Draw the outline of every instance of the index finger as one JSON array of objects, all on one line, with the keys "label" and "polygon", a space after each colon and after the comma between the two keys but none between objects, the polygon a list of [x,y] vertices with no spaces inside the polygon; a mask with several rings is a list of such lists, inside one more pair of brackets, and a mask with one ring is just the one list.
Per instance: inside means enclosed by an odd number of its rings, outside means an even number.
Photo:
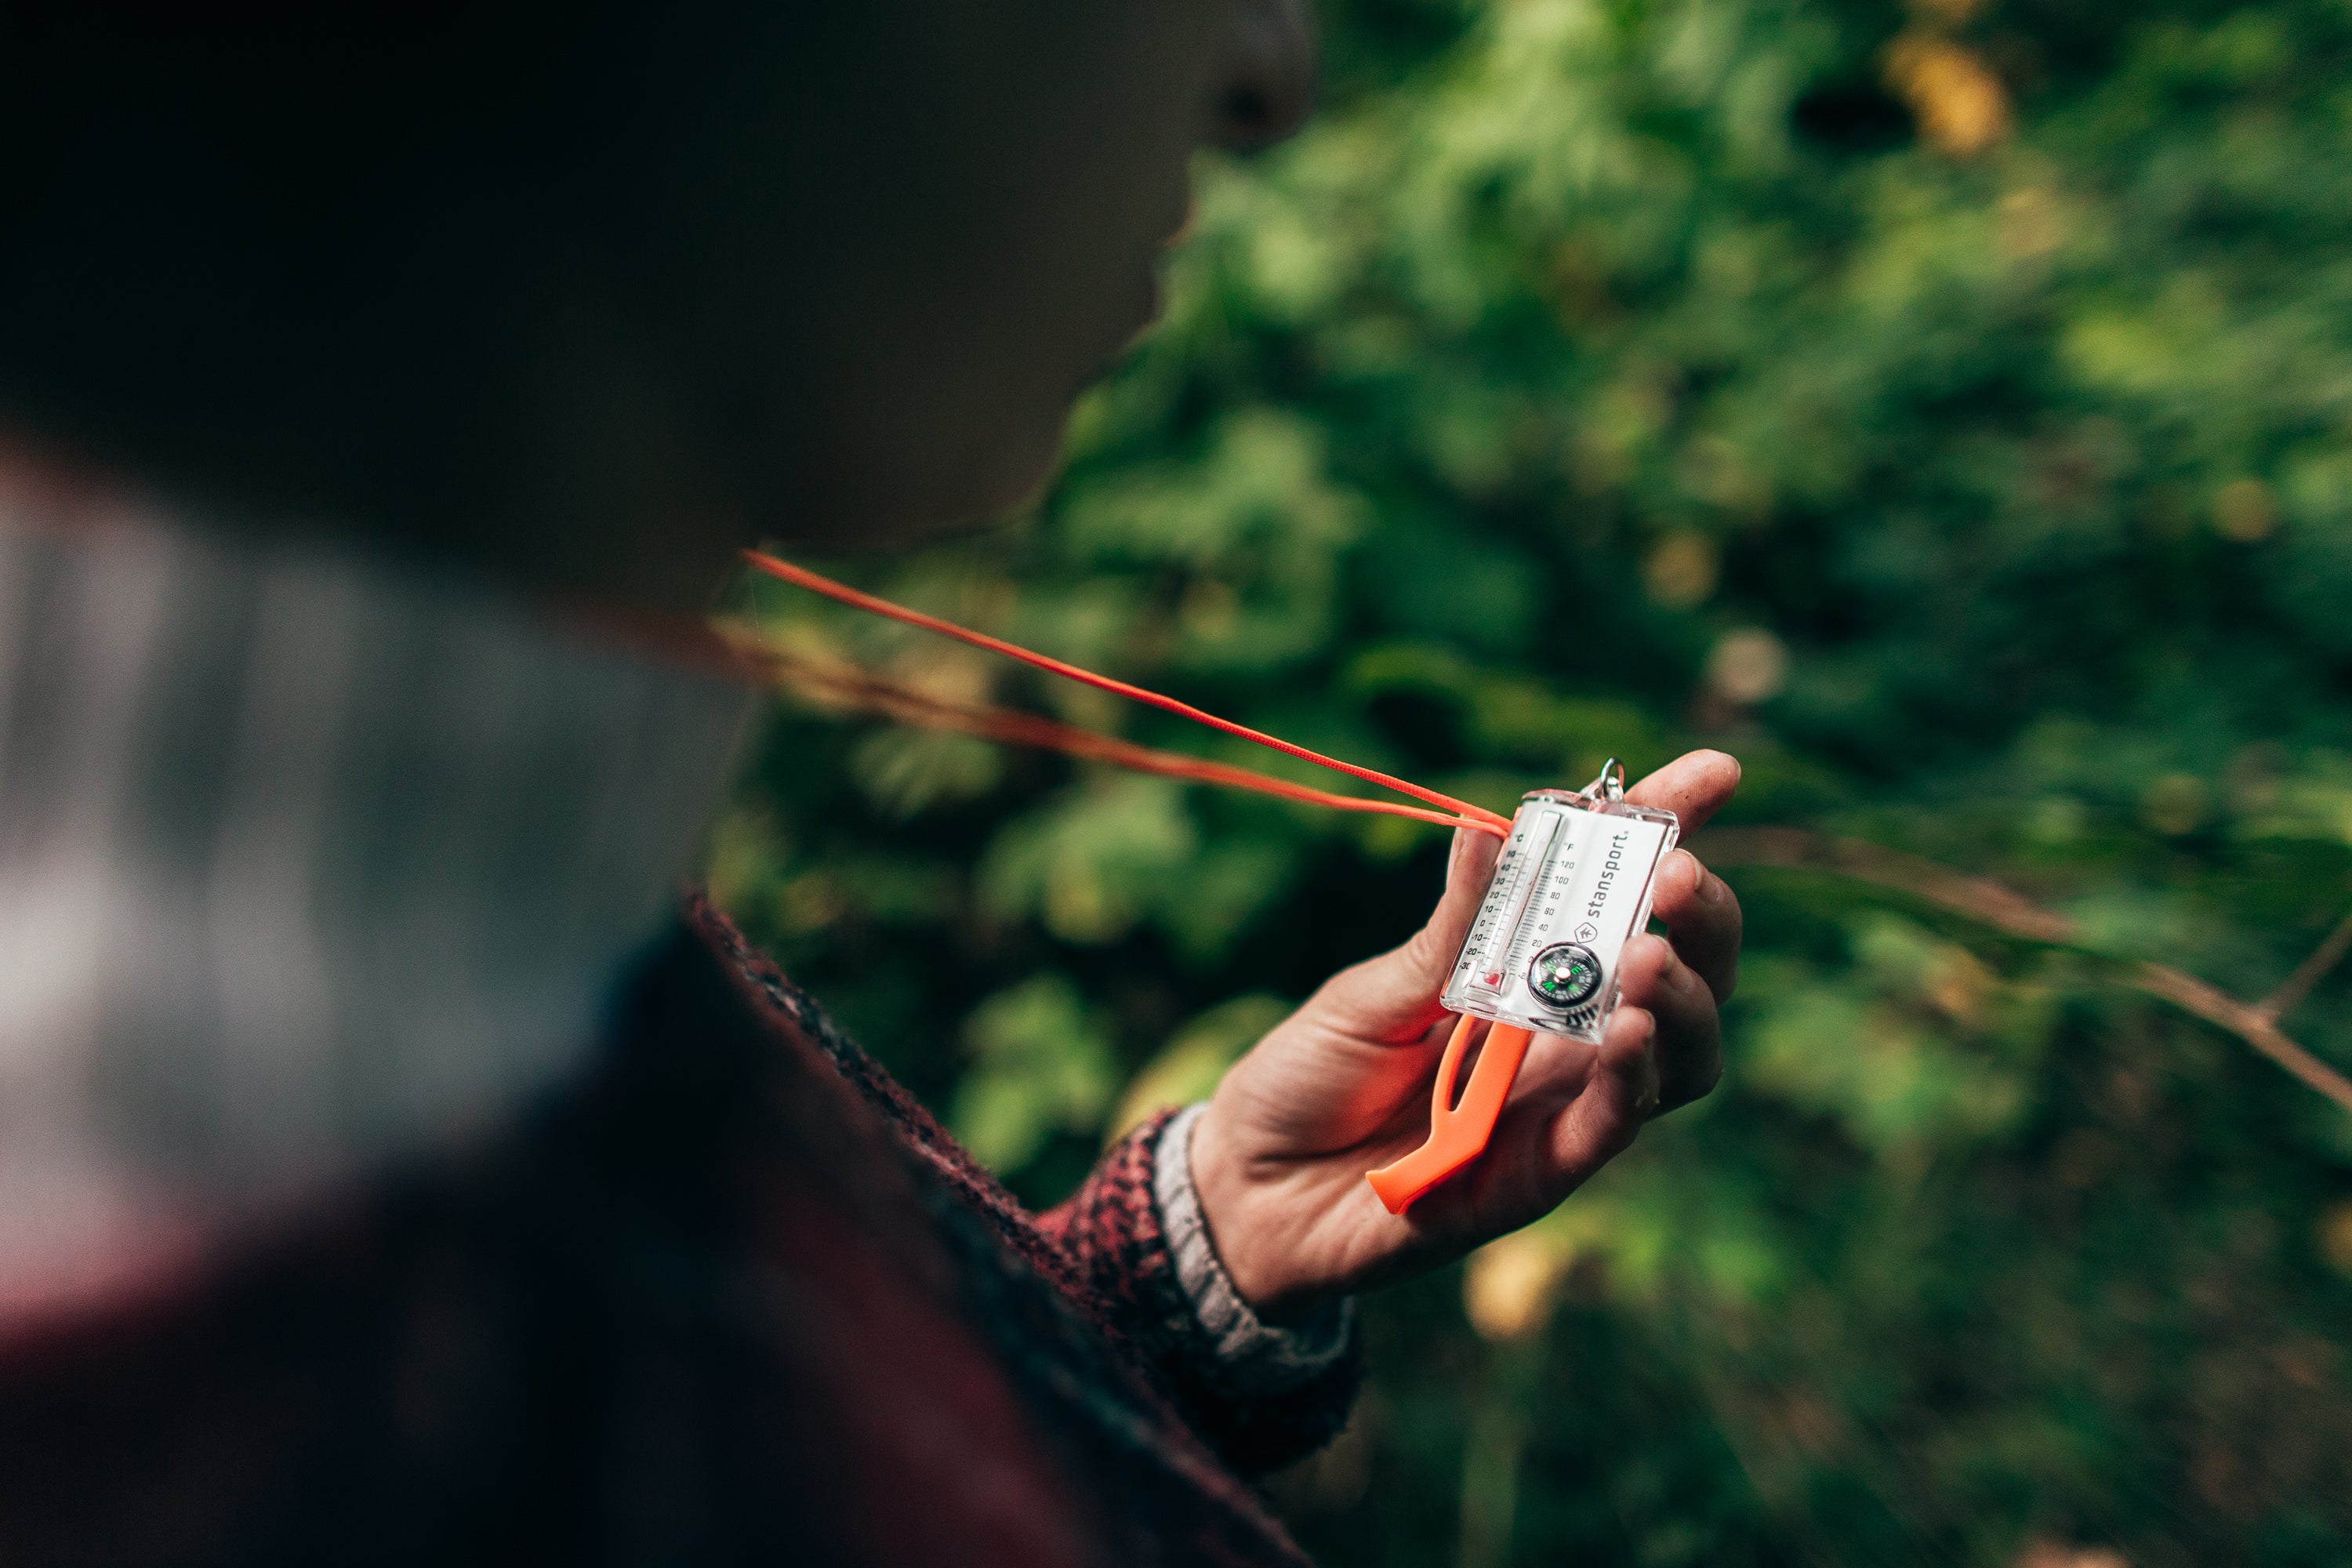
[{"label": "index finger", "polygon": [[1731,798],[1741,778],[1740,763],[1727,752],[1702,749],[1683,755],[1640,780],[1627,791],[1626,799],[1633,804],[1673,810],[1679,819],[1681,831],[1686,834],[1703,824]]}]

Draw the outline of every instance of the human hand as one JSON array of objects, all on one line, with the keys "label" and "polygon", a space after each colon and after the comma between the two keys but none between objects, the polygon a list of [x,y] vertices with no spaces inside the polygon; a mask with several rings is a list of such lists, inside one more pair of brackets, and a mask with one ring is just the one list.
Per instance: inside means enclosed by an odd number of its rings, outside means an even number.
[{"label": "human hand", "polygon": [[[1669,935],[1637,934],[1622,952],[1621,1000],[1599,1045],[1537,1035],[1484,1154],[1396,1216],[1386,1211],[1364,1174],[1418,1148],[1429,1134],[1433,1076],[1453,1022],[1436,1000],[1492,875],[1500,847],[1489,835],[1457,831],[1444,892],[1428,923],[1402,946],[1338,973],[1228,1072],[1193,1132],[1192,1171],[1213,1241],[1236,1289],[1261,1312],[1279,1316],[1433,1267],[1545,1215],[1633,1141],[1643,1121],[1707,1093],[1721,1074],[1717,1005],[1734,987],[1742,916],[1732,891],[1685,849],[1668,854],[1656,873],[1654,910]],[[1737,789],[1740,767],[1728,754],[1701,750],[1676,760],[1627,791],[1629,802],[1674,809],[1686,833],[1713,815]]]}]

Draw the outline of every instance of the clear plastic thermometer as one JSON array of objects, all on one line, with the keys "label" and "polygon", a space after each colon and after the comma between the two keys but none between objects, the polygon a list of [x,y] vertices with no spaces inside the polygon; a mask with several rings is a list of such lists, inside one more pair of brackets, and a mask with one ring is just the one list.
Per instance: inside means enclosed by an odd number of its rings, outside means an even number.
[{"label": "clear plastic thermometer", "polygon": [[[1439,1001],[1459,1017],[1439,1065],[1433,1098],[1431,1136],[1419,1151],[1367,1176],[1388,1210],[1396,1214],[1482,1152],[1534,1034],[1551,1034],[1597,1043],[1619,997],[1618,959],[1626,942],[1647,925],[1656,867],[1679,838],[1675,814],[1624,801],[1622,766],[1613,757],[1583,792],[1536,791],[1522,797],[1492,880]],[[1455,1086],[1482,1020],[1489,1026],[1475,1066],[1456,1101]]]}]

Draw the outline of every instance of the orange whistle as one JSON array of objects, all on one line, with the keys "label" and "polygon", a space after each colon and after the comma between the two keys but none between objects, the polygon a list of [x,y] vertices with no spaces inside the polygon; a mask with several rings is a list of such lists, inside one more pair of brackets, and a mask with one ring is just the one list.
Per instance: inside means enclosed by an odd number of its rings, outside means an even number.
[{"label": "orange whistle", "polygon": [[1527,1028],[1505,1023],[1494,1024],[1458,1103],[1454,1092],[1468,1047],[1475,1019],[1467,1014],[1459,1017],[1439,1065],[1433,1093],[1431,1134],[1425,1144],[1406,1157],[1367,1174],[1368,1181],[1391,1214],[1402,1214],[1415,1200],[1476,1158],[1486,1147],[1533,1035]]}]

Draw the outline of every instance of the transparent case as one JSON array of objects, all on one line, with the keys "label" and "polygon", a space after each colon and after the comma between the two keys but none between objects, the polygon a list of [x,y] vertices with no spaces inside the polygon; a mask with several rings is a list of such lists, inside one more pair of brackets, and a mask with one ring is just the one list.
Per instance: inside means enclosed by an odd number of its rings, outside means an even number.
[{"label": "transparent case", "polygon": [[1622,800],[1622,772],[1581,794],[1546,789],[1524,795],[1486,893],[1441,999],[1449,1011],[1596,1043],[1618,1000],[1620,959],[1624,943],[1647,926],[1657,865],[1678,840],[1679,819],[1670,811],[1631,805]]}]

